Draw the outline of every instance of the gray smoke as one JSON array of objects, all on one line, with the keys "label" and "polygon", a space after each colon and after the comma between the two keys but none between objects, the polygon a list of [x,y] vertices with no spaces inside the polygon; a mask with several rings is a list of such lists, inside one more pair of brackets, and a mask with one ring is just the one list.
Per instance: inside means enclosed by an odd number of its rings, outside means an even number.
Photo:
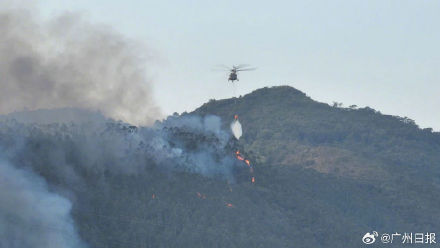
[{"label": "gray smoke", "polygon": [[37,15],[36,8],[31,9],[7,8],[0,8],[0,115],[16,111],[68,107],[84,108],[94,111],[99,111],[108,117],[136,124],[150,124],[159,117],[160,111],[154,103],[150,87],[151,83],[147,75],[148,65],[151,61],[151,57],[141,45],[126,39],[108,28],[90,24],[80,16],[75,14],[65,14],[47,22],[40,20]]},{"label": "gray smoke", "polygon": [[[201,175],[232,181],[238,165],[236,159],[230,153],[230,133],[221,129],[221,120],[217,117],[173,116],[150,127],[137,127],[104,118],[100,114],[137,125],[150,124],[159,117],[159,111],[152,99],[147,73],[148,57],[140,56],[144,51],[138,45],[103,27],[91,25],[77,15],[67,14],[48,22],[43,22],[33,13],[34,9],[0,9],[0,115],[17,111],[44,109],[39,111],[15,113],[0,118],[0,153],[4,159],[0,163],[0,247],[82,247],[70,212],[84,216],[92,200],[96,201],[98,195],[111,189],[109,182],[120,175],[149,177],[149,171],[197,173]],[[80,220],[77,224],[82,236],[95,234],[81,224]],[[100,192],[96,196],[88,192]],[[88,109],[84,113],[78,109]]]},{"label": "gray smoke", "polygon": [[45,181],[40,177],[31,172],[16,168],[4,160],[0,160],[0,247],[17,248],[29,247],[36,248],[76,248],[85,246],[80,240],[76,232],[72,219],[70,215],[71,205],[70,201],[56,194],[49,192]]},{"label": "gray smoke", "polygon": [[[56,123],[45,125],[21,123],[14,120],[8,120],[0,121],[0,147],[8,159],[19,158],[27,161],[34,168],[42,168],[52,171],[65,181],[77,185],[76,176],[67,168],[80,167],[100,173],[108,172],[119,174],[136,174],[153,164],[163,170],[174,171],[183,171],[200,174],[206,176],[219,176],[230,179],[235,159],[224,154],[230,140],[230,133],[221,129],[221,119],[216,116],[209,116],[201,117],[188,115],[176,117],[172,116],[162,122],[158,122],[152,127],[136,127],[115,121],[60,124]],[[66,161],[67,154],[72,154],[76,161],[70,162]],[[39,144],[38,150],[28,145],[35,143]],[[46,163],[34,159],[44,157]]]},{"label": "gray smoke", "polygon": [[[230,181],[234,181],[233,176],[234,158],[221,153],[227,151],[228,142],[230,141],[230,133],[221,129],[221,119],[217,116],[207,116],[203,117],[188,115],[189,116],[169,117],[163,122],[155,125],[154,139],[149,139],[144,135],[144,142],[150,145],[152,157],[154,157],[156,162],[166,167],[168,163],[163,163],[164,158],[173,160],[173,170],[183,170],[188,172],[197,173],[209,177],[215,176]],[[172,131],[163,132],[164,129],[169,130],[177,129],[183,131],[183,135],[173,135]]]},{"label": "gray smoke", "polygon": [[[76,123],[56,123],[46,124],[24,123],[9,119],[0,120],[0,152],[3,158],[20,167],[19,170],[1,162],[0,175],[0,185],[2,189],[0,196],[0,235],[6,237],[0,247],[50,247],[48,243],[55,244],[53,247],[78,247],[73,222],[69,215],[71,205],[69,201],[57,195],[48,192],[47,187],[42,179],[22,170],[35,171],[48,182],[51,190],[71,200],[75,216],[93,215],[93,204],[97,204],[98,200],[106,202],[105,195],[112,196],[111,190],[114,186],[114,178],[125,177],[140,177],[146,182],[153,180],[150,172],[159,171],[164,175],[171,175],[175,173],[197,174],[231,182],[235,181],[236,171],[245,168],[245,164],[237,162],[234,156],[234,140],[229,132],[222,129],[221,119],[216,116],[201,117],[189,115],[183,116],[170,116],[164,121],[155,123],[152,127],[138,127],[111,120]],[[86,235],[94,235],[87,225],[83,226],[79,217],[77,225],[85,241],[89,241]],[[34,228],[35,235],[27,235]],[[100,119],[90,116],[87,120]],[[111,197],[114,202],[122,199]],[[14,204],[21,206],[13,209]],[[42,114],[49,115],[50,111]],[[26,230],[20,233],[19,229]]]}]

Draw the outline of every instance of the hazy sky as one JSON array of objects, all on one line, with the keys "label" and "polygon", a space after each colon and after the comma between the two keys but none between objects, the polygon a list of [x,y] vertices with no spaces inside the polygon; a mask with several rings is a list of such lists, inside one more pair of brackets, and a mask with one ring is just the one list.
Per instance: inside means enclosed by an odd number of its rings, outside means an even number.
[{"label": "hazy sky", "polygon": [[304,92],[316,100],[330,103],[334,101],[342,102],[346,106],[353,104],[373,107],[383,113],[411,117],[422,127],[431,127],[440,131],[440,0],[388,1],[384,0],[304,1],[228,1],[171,1],[159,0],[153,1],[127,0],[123,1],[105,0],[42,0],[40,6],[43,15],[49,17],[67,10],[83,12],[93,23],[107,24],[128,37],[144,42],[154,52],[157,61],[152,66],[155,98],[165,113],[190,111],[211,98],[219,99],[233,96],[233,88],[227,81],[227,73],[212,71],[213,67],[218,64],[232,65],[246,63],[259,67],[256,71],[242,73],[237,88],[238,94],[244,94],[263,86],[290,85]]}]

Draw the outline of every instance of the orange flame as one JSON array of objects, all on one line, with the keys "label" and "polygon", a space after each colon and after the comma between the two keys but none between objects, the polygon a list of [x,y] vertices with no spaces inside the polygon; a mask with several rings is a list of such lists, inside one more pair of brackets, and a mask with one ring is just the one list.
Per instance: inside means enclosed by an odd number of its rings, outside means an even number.
[{"label": "orange flame", "polygon": [[250,167],[250,161],[246,159],[245,161],[248,166]]},{"label": "orange flame", "polygon": [[227,203],[226,206],[230,208],[234,206],[230,203]]},{"label": "orange flame", "polygon": [[238,119],[238,115],[234,115],[234,119],[237,120]]},{"label": "orange flame", "polygon": [[239,149],[238,151],[237,149],[236,154],[237,159],[238,159],[242,161],[245,159],[241,156]]},{"label": "orange flame", "polygon": [[252,177],[251,182],[254,183],[255,183],[255,177]]}]

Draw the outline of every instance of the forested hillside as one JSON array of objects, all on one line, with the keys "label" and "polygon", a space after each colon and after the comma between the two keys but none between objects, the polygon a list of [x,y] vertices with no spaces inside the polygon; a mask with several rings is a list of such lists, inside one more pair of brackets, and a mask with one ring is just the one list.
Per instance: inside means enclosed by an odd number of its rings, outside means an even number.
[{"label": "forested hillside", "polygon": [[310,167],[322,172],[369,179],[379,177],[385,172],[388,176],[396,175],[421,176],[418,178],[439,185],[440,169],[440,132],[433,132],[431,128],[421,129],[410,118],[386,115],[367,107],[358,109],[354,106],[343,108],[314,101],[303,93],[291,87],[284,86],[259,89],[243,97],[218,101],[212,100],[193,112],[200,115],[208,113],[220,116],[225,122],[226,127],[234,112],[238,114],[244,130],[242,141],[248,147],[261,155],[262,161],[272,163],[277,163],[289,166],[298,164],[304,167]]},{"label": "forested hillside", "polygon": [[[80,239],[89,247],[361,247],[363,235],[367,232],[438,232],[440,228],[440,172],[440,134],[428,129],[420,129],[410,119],[384,115],[370,108],[363,109],[334,107],[314,101],[301,92],[290,87],[263,88],[237,99],[213,100],[191,113],[171,116],[152,127],[138,127],[110,120],[94,122],[94,118],[86,118],[86,123],[35,124],[6,120],[0,121],[0,165],[11,164],[18,170],[30,171],[47,182],[47,189],[71,202],[71,216]],[[0,219],[10,227],[9,238],[0,240],[0,247],[6,247],[13,242],[27,242],[18,234],[46,230],[68,236],[51,222],[20,219],[22,208],[10,210],[5,207]],[[229,126],[234,114],[238,114],[243,127],[243,137],[238,141],[230,135]],[[235,157],[237,149],[251,163],[256,182],[251,182],[248,167]],[[31,208],[24,216],[43,214]],[[3,175],[0,179],[9,182],[17,179]],[[22,202],[31,202],[24,193]],[[3,203],[11,196],[2,194]]]}]

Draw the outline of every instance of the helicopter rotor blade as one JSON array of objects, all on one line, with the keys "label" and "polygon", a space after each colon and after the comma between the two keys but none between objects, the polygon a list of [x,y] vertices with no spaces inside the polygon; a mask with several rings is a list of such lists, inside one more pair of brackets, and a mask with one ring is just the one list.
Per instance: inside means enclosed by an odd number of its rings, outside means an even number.
[{"label": "helicopter rotor blade", "polygon": [[258,69],[256,68],[244,68],[240,69],[235,70],[237,71],[252,71]]},{"label": "helicopter rotor blade", "polygon": [[233,66],[237,69],[240,69],[245,67],[249,67],[251,65],[245,64],[240,64],[236,66]]},{"label": "helicopter rotor blade", "polygon": [[224,72],[228,71],[228,72],[232,70],[233,69],[225,65],[221,64],[222,65],[216,65],[211,68],[211,71],[220,71]]},{"label": "helicopter rotor blade", "polygon": [[215,67],[224,69],[231,70],[232,68],[223,64],[218,64],[220,65],[216,65]]},{"label": "helicopter rotor blade", "polygon": [[210,70],[215,71],[223,71],[221,72],[231,71],[231,69],[221,68],[213,68]]}]

